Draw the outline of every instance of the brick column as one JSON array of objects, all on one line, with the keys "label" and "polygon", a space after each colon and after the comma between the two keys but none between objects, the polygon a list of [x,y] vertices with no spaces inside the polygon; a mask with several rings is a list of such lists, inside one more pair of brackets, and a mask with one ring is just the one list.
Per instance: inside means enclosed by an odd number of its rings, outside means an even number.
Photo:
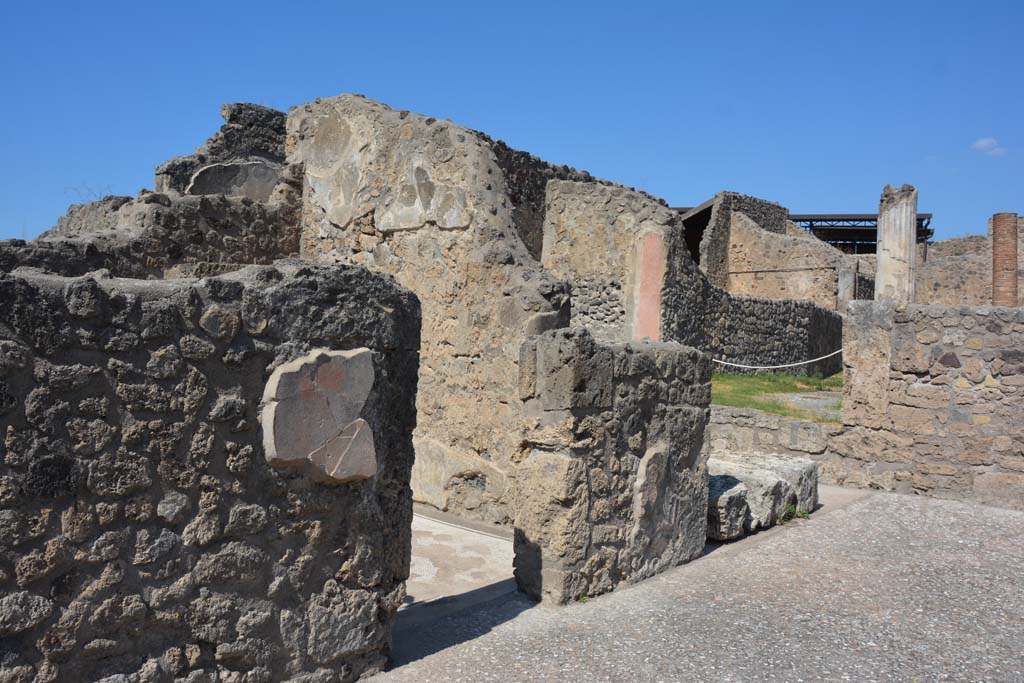
[{"label": "brick column", "polygon": [[991,240],[992,248],[992,305],[1014,307],[1018,305],[1018,284],[1017,280],[1018,258],[1018,222],[1016,213],[998,213],[993,215]]},{"label": "brick column", "polygon": [[875,292],[875,301],[891,301],[898,305],[914,303],[914,274],[916,258],[917,191],[912,185],[905,185],[898,189],[888,184],[884,189],[880,201],[877,234],[877,258]]}]

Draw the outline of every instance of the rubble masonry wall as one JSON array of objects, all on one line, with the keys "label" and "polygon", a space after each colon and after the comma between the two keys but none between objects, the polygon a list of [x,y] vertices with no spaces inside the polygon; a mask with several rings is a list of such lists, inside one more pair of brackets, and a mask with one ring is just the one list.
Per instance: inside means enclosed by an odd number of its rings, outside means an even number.
[{"label": "rubble masonry wall", "polygon": [[531,257],[516,228],[505,177],[488,138],[448,122],[396,110],[360,97],[347,95],[315,101],[292,110],[288,120],[288,159],[304,167],[301,256],[320,263],[352,263],[391,274],[422,301],[423,326],[413,489],[417,501],[486,521],[510,523],[517,460],[520,449],[521,409],[516,399],[519,347],[526,336],[568,324],[568,288],[545,272]]},{"label": "rubble masonry wall", "polygon": [[[696,266],[689,257],[681,229],[668,234],[666,275],[662,295],[662,338],[699,348],[715,358],[746,365],[780,365],[805,361],[829,354],[842,346],[843,318],[834,311],[826,310],[808,301],[778,300],[733,296],[698,276]],[[843,369],[840,354],[819,362],[782,370],[786,372],[818,374],[828,376]],[[730,367],[727,371],[740,373],[744,370]]]},{"label": "rubble masonry wall", "polygon": [[853,291],[840,292],[841,278],[846,274],[852,287],[856,263],[830,245],[799,229],[782,234],[767,231],[744,214],[735,211],[731,218],[728,263],[728,290],[731,295],[753,296],[765,298],[810,301],[826,309],[842,311],[847,301],[855,296]]},{"label": "rubble masonry wall", "polygon": [[[118,673],[147,680],[231,678],[270,682],[329,668],[344,680],[384,667],[393,616],[402,600],[409,567],[412,504],[408,486],[413,457],[419,313],[415,298],[383,277],[355,268],[280,264],[276,267],[253,267],[219,278],[149,282],[97,277],[68,278],[34,273],[0,274],[0,566],[0,677],[9,680],[98,680]],[[273,368],[315,348],[344,349],[360,347],[372,350],[376,377],[361,414],[371,428],[379,470],[369,479],[331,486],[266,463],[258,414],[264,386]]]},{"label": "rubble masonry wall", "polygon": [[[593,183],[554,181],[548,182],[548,207],[545,216],[543,266],[554,275],[571,283],[571,326],[589,328],[598,339],[623,342],[638,337],[639,290],[643,269],[652,267],[642,259],[645,237],[654,236],[664,247],[658,325],[660,339],[700,348],[716,358],[745,364],[770,365],[804,361],[830,353],[841,347],[842,317],[811,302],[734,296],[711,284],[689,255],[683,237],[683,228],[678,213],[639,191]],[[841,356],[816,364],[796,368],[792,371],[834,374],[842,369]],[[782,239],[797,239],[769,233],[754,225],[758,232]]]},{"label": "rubble masonry wall", "polygon": [[846,323],[846,367],[842,424],[823,424],[716,405],[711,412],[708,442],[712,455],[718,452],[784,453],[812,458],[820,463],[823,482],[976,501],[1024,510],[1024,443],[1019,425],[1024,417],[1024,308],[913,306],[900,309],[868,302],[854,302]]},{"label": "rubble masonry wall", "polygon": [[878,485],[897,490],[913,490],[944,497],[967,498],[1024,509],[1024,443],[1020,428],[1024,415],[1024,308],[913,306],[901,308],[856,301],[850,308],[846,328],[846,378],[842,414],[847,430],[833,441],[833,449],[850,458],[847,482]]},{"label": "rubble masonry wall", "polygon": [[695,349],[664,343],[601,344],[585,330],[555,330],[528,340],[521,351],[519,396],[525,409],[524,453],[518,474],[522,496],[516,507],[515,572],[520,586],[535,597],[558,604],[611,590],[619,584],[636,581],[700,556],[706,537],[707,485],[706,454],[702,452],[710,395],[710,364],[706,356]]}]

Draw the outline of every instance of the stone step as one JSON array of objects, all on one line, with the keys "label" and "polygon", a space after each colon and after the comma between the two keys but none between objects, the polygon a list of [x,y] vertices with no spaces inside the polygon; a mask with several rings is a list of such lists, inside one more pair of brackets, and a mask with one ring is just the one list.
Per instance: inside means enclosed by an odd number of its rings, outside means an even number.
[{"label": "stone step", "polygon": [[720,453],[708,460],[709,476],[708,539],[720,541],[734,540],[774,525],[788,516],[811,513],[816,507],[818,500],[818,464],[811,460],[779,454]]}]

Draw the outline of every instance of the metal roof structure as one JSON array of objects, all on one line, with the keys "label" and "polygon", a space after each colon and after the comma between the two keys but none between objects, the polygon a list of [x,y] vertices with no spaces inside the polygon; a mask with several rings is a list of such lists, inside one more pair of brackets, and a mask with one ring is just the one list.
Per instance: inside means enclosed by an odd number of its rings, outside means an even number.
[{"label": "metal roof structure", "polygon": [[[877,245],[877,234],[878,214],[790,214],[789,219],[820,239],[847,252],[858,253],[874,253]],[[917,213],[917,232],[916,239],[918,243],[927,243],[933,236],[933,230],[929,227],[932,217],[931,213]]]}]

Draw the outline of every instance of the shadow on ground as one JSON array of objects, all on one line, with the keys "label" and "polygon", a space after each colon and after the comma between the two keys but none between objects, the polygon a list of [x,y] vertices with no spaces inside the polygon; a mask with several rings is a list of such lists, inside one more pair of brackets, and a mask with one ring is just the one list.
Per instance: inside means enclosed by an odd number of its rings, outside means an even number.
[{"label": "shadow on ground", "polygon": [[508,579],[455,596],[447,596],[426,602],[414,603],[399,611],[393,631],[391,666],[392,670],[440,651],[486,634],[495,627],[514,618],[537,603],[518,591],[514,579]]}]

